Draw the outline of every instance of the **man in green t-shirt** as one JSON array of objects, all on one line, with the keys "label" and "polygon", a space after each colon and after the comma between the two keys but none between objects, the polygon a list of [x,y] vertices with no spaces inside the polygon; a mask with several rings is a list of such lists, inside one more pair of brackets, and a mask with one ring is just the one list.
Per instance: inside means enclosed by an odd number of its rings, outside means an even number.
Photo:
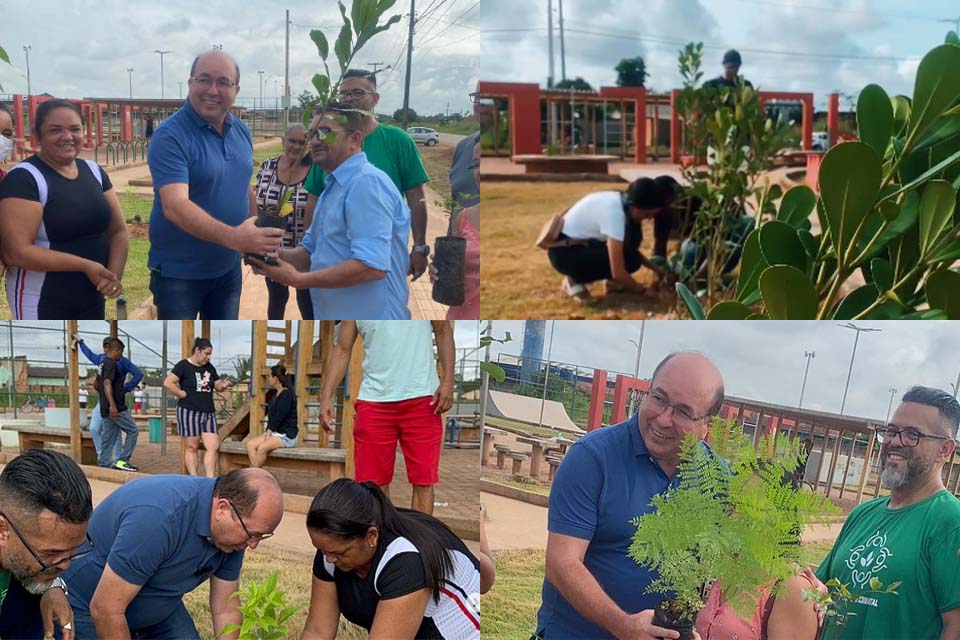
[{"label": "man in green t-shirt", "polygon": [[90,552],[87,524],[92,512],[92,495],[89,483],[77,464],[68,456],[51,450],[31,449],[11,460],[0,474],[0,638],[53,638],[54,621],[60,624],[63,640],[73,640],[73,612],[67,599],[66,586],[59,576],[75,558]]},{"label": "man in green t-shirt", "polygon": [[[836,578],[858,596],[841,632],[830,629],[823,637],[844,640],[943,640],[960,638],[960,563],[955,552],[960,544],[960,503],[944,486],[940,475],[945,462],[953,459],[960,416],[960,403],[942,390],[917,386],[908,390],[888,425],[876,429],[880,443],[881,483],[891,494],[856,506],[845,522],[832,549],[815,574],[824,582]],[[870,586],[874,578],[883,584],[877,591]],[[834,626],[836,618],[828,618],[827,626]],[[885,592],[892,584],[897,594]]]},{"label": "man in green t-shirt", "polygon": [[[400,128],[378,123],[374,114],[364,117],[362,150],[371,164],[385,172],[406,200],[411,212],[411,231],[414,245],[410,255],[409,275],[415,280],[422,275],[426,267],[429,248],[426,238],[427,212],[423,185],[429,180],[416,144],[407,132]],[[338,101],[373,114],[380,97],[376,90],[376,75],[364,70],[348,69],[341,84]],[[312,219],[318,199],[323,190],[325,175],[318,164],[313,164],[305,181],[308,197],[306,206],[308,227]],[[315,131],[319,120],[318,115],[311,124],[310,132]]]}]

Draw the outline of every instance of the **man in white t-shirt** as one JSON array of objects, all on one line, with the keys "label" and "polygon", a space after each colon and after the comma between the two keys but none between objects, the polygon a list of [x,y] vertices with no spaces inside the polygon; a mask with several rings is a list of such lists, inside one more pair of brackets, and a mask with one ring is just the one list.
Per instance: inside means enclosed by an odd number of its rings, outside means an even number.
[{"label": "man in white t-shirt", "polygon": [[655,221],[655,234],[665,249],[671,221],[665,219],[667,209],[679,192],[679,185],[671,177],[663,176],[657,179],[641,178],[630,184],[626,191],[605,191],[588,194],[569,208],[563,217],[563,226],[559,244],[547,251],[552,267],[565,276],[562,285],[564,291],[578,301],[587,301],[591,296],[584,285],[601,280],[607,280],[606,292],[619,291],[643,292],[645,287],[630,275],[645,266],[655,272],[659,279],[664,277],[664,269],[638,251],[642,238],[642,221],[650,219]]},{"label": "man in white t-shirt", "polygon": [[[335,414],[333,400],[335,391],[344,377],[357,336],[361,336],[363,348],[362,380],[355,404],[354,449],[355,481],[375,481],[387,494],[394,474],[396,448],[399,441],[404,458],[408,479],[412,486],[411,508],[432,515],[434,500],[434,485],[439,482],[438,470],[443,431],[442,414],[449,410],[453,402],[455,349],[452,329],[448,321],[359,321],[345,320],[339,324],[339,338],[324,373],[320,417],[325,427],[331,430]],[[433,345],[435,340],[441,368],[438,375]]]}]

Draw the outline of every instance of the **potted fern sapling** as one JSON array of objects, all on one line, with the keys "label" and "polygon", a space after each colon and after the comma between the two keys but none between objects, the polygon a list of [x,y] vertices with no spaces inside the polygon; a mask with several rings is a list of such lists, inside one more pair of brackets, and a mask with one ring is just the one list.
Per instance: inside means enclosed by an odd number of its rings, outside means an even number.
[{"label": "potted fern sapling", "polygon": [[[752,441],[734,420],[712,419],[707,448],[691,433],[682,440],[676,486],[651,500],[654,511],[634,519],[637,528],[629,552],[631,559],[658,573],[645,592],[667,594],[656,609],[653,622],[658,626],[678,630],[682,640],[690,640],[697,614],[704,606],[708,582],[719,581],[722,597],[742,618],[753,618],[758,590],[769,586],[776,595],[780,585],[796,573],[799,560],[798,535],[809,522],[820,521],[838,509],[823,496],[791,485],[789,480],[802,465],[806,454],[803,444],[784,435],[764,437],[755,451]],[[758,457],[757,451],[766,452],[765,460]]]}]

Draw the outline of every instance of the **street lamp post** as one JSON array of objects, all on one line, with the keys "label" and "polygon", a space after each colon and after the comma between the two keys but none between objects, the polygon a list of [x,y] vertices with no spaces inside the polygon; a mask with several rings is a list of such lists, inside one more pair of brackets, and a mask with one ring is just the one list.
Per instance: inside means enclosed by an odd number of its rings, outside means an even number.
[{"label": "street lamp post", "polygon": [[161,67],[161,99],[163,100],[165,96],[164,89],[164,62],[163,57],[167,54],[173,52],[170,50],[153,50],[160,55]]},{"label": "street lamp post", "polygon": [[634,378],[639,378],[639,368],[641,357],[643,340],[645,325],[645,320],[642,320],[639,338],[639,342],[635,341],[632,338],[627,340],[637,348],[637,353],[634,372]]},{"label": "street lamp post", "polygon": [[132,101],[132,73],[134,69],[132,68],[127,68],[129,83],[129,97]]},{"label": "street lamp post", "polygon": [[805,349],[804,354],[805,359],[806,357],[806,363],[801,390],[799,403],[798,404],[798,412],[802,407],[802,405],[808,373],[810,365],[811,359],[815,357],[815,352],[812,351],[808,352]]},{"label": "street lamp post", "polygon": [[259,78],[259,91],[260,105],[260,109],[263,110],[263,78],[264,70],[258,70]]},{"label": "street lamp post", "polygon": [[890,395],[890,399],[888,405],[888,409],[887,414],[885,420],[885,424],[889,422],[889,419],[892,408],[892,403],[894,399],[897,389],[893,388],[889,388]]},{"label": "street lamp post", "polygon": [[540,415],[538,423],[538,426],[542,426],[543,422],[543,416],[549,378],[549,373],[550,361],[552,353],[552,344],[555,332],[555,319],[551,324],[551,332],[548,350],[548,356],[545,369],[544,383],[544,387],[541,405]]},{"label": "street lamp post", "polygon": [[839,325],[839,326],[857,331],[851,358],[840,411],[840,414],[843,415],[848,390],[851,377],[859,336],[861,332],[877,332],[882,331],[882,329],[870,328],[862,328],[850,323]]},{"label": "street lamp post", "polygon": [[26,58],[27,87],[27,96],[32,95],[31,90],[30,68],[29,63],[29,53],[32,48],[33,47],[29,45],[25,45],[23,48]]}]

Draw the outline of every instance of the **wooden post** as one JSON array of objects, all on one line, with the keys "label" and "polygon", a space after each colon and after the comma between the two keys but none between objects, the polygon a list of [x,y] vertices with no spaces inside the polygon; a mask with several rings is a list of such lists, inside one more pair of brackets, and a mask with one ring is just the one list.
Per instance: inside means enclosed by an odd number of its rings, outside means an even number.
[{"label": "wooden post", "polygon": [[821,450],[821,455],[818,463],[815,481],[815,486],[819,487],[820,478],[825,457],[826,448],[828,443],[830,430],[830,426],[829,423],[824,425],[823,444]]},{"label": "wooden post", "polygon": [[[186,359],[192,354],[195,335],[195,322],[191,320],[182,321],[181,336],[181,347],[182,359]],[[186,441],[184,437],[180,435],[180,471],[182,475],[187,473],[185,462]]]},{"label": "wooden post", "polygon": [[[76,345],[72,345],[68,351],[68,369],[67,373],[68,381],[70,432],[70,455],[77,464],[81,464],[82,437],[80,426],[80,410],[78,400],[79,385],[78,370],[78,350]],[[72,344],[72,336],[78,333],[78,322],[74,320],[67,320],[67,342]]]},{"label": "wooden post", "polygon": [[828,474],[826,491],[825,495],[829,497],[832,486],[842,440],[845,433],[845,429],[841,428],[836,439],[832,453],[832,457]]},{"label": "wooden post", "polygon": [[353,435],[355,416],[354,404],[360,387],[362,372],[363,347],[361,336],[358,334],[352,351],[347,374],[348,382],[344,400],[343,415],[343,422],[341,432],[341,447],[346,450],[346,459],[345,476],[353,479],[355,475],[354,452],[354,439]]},{"label": "wooden post", "polygon": [[[312,362],[313,346],[313,321],[301,320],[298,327],[297,347],[295,357],[296,364],[295,377],[298,421],[305,426],[305,421],[308,414],[307,399],[307,373],[308,365]],[[298,446],[302,446],[305,439],[307,428],[298,429]],[[325,430],[321,426],[320,431],[321,448],[326,446],[324,442]]]},{"label": "wooden post", "polygon": [[[857,504],[860,504],[866,480],[869,474],[872,461],[873,450],[876,439],[876,433],[871,427],[867,449],[865,456],[865,463],[864,468],[859,485],[857,495]],[[879,477],[877,481],[879,485]]]},{"label": "wooden post", "polygon": [[262,420],[265,412],[262,404],[264,397],[264,369],[266,365],[267,333],[267,322],[263,320],[254,320],[254,340],[252,358],[252,387],[250,403],[249,433],[251,437],[261,435],[263,431]]}]

